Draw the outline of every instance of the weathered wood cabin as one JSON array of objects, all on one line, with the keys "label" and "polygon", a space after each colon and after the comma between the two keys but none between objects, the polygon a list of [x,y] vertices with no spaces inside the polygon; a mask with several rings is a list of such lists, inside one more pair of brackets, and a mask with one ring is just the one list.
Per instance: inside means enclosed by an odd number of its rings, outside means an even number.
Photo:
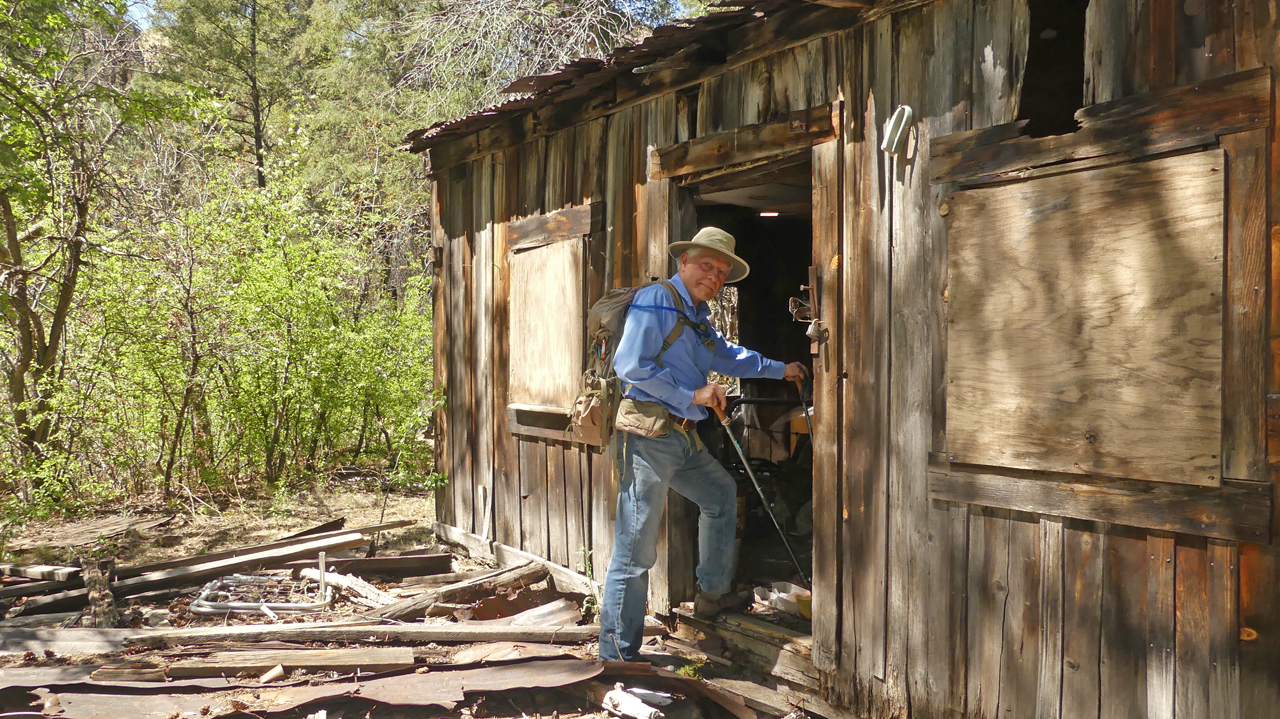
[{"label": "weathered wood cabin", "polygon": [[[1280,559],[1272,488],[1280,456],[1280,318],[1279,266],[1270,246],[1280,241],[1280,160],[1273,72],[1280,60],[1275,0],[745,0],[716,14],[657,31],[640,45],[517,82],[518,100],[410,135],[411,150],[430,151],[436,254],[436,370],[448,402],[438,419],[440,461],[451,481],[437,496],[438,520],[456,535],[475,535],[602,579],[612,540],[608,455],[571,440],[564,417],[584,366],[583,310],[605,289],[668,276],[667,244],[710,222],[731,227],[754,270],[738,294],[741,341],[787,361],[809,354],[816,373],[813,449],[813,632],[775,647],[754,633],[740,645],[761,650],[753,661],[828,717],[1280,718]],[[693,512],[673,495],[650,610],[663,615],[692,594]],[[775,283],[814,306],[813,343],[779,304]],[[884,130],[900,106],[912,109],[897,144]]]}]

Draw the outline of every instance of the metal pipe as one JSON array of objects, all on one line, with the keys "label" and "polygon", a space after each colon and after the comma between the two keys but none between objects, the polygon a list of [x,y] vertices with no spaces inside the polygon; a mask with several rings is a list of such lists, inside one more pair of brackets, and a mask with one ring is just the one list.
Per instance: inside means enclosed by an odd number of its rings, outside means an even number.
[{"label": "metal pipe", "polygon": [[760,498],[766,511],[778,532],[790,557],[806,587],[812,587],[811,582],[801,565],[789,542],[783,529],[777,520],[769,505],[769,501],[750,466],[744,451],[737,439],[731,431],[729,418],[720,407],[712,405],[713,408],[743,463],[745,470]]}]

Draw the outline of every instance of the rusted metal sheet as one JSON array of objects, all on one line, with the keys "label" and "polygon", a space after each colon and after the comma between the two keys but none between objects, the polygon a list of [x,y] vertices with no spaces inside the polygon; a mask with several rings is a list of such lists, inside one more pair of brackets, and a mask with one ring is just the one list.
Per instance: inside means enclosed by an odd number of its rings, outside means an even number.
[{"label": "rusted metal sheet", "polygon": [[278,712],[322,700],[350,695],[357,685],[350,684],[301,686],[261,690],[253,693],[241,691],[233,693],[203,694],[157,694],[57,693],[42,687],[33,691],[44,703],[46,715],[69,719],[167,719],[174,716],[215,718],[241,713]]},{"label": "rusted metal sheet", "polygon": [[382,703],[400,706],[414,706],[437,705],[451,710],[467,693],[508,690],[519,688],[551,688],[565,686],[594,678],[603,671],[602,663],[575,659],[535,661],[524,664],[401,676],[361,683],[358,696]]},{"label": "rusted metal sheet", "polygon": [[557,646],[516,642],[493,642],[473,645],[462,649],[452,657],[452,664],[457,665],[465,665],[482,663],[486,664],[525,660],[533,658],[562,657],[570,656],[563,649]]}]

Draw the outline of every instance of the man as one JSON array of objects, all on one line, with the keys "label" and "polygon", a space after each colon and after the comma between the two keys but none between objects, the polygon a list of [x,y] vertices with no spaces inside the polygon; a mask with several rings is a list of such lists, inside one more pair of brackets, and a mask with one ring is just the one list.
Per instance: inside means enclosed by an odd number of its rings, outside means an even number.
[{"label": "man", "polygon": [[[797,361],[786,365],[726,341],[711,325],[708,303],[725,285],[745,278],[750,267],[734,253],[735,239],[723,230],[707,226],[690,241],[673,243],[668,251],[679,260],[679,271],[666,283],[643,288],[634,296],[613,365],[626,390],[618,412],[615,462],[619,463],[619,489],[614,547],[606,577],[601,610],[600,658],[611,660],[639,661],[648,591],[648,573],[656,560],[656,543],[668,487],[696,503],[700,509],[697,578],[700,589],[694,612],[706,618],[742,602],[732,591],[737,489],[733,478],[707,451],[696,435],[695,422],[708,416],[707,407],[725,408],[725,388],[706,382],[709,370],[730,376],[787,379],[803,378],[808,370]],[[671,342],[676,324],[684,326]]]}]

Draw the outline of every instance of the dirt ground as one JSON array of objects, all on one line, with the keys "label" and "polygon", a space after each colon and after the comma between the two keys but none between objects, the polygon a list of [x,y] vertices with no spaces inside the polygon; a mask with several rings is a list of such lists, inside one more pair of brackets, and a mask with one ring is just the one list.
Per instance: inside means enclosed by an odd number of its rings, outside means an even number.
[{"label": "dirt ground", "polygon": [[[404,519],[417,520],[418,525],[385,533],[378,539],[380,548],[391,552],[431,545],[433,536],[431,526],[435,519],[434,500],[430,495],[385,495],[380,493],[347,489],[322,489],[236,503],[222,509],[197,500],[177,512],[171,522],[151,530],[131,531],[103,540],[101,549],[115,557],[119,565],[148,563],[270,541],[345,516],[347,529]],[[72,562],[76,553],[87,548],[44,548],[21,551],[5,550],[0,543],[0,561],[58,564]],[[35,521],[18,528],[6,528],[5,536],[15,539],[38,534],[56,535],[63,521]],[[167,513],[156,509],[138,511],[139,516],[160,517]],[[128,507],[114,508],[109,514],[128,514]]]}]

